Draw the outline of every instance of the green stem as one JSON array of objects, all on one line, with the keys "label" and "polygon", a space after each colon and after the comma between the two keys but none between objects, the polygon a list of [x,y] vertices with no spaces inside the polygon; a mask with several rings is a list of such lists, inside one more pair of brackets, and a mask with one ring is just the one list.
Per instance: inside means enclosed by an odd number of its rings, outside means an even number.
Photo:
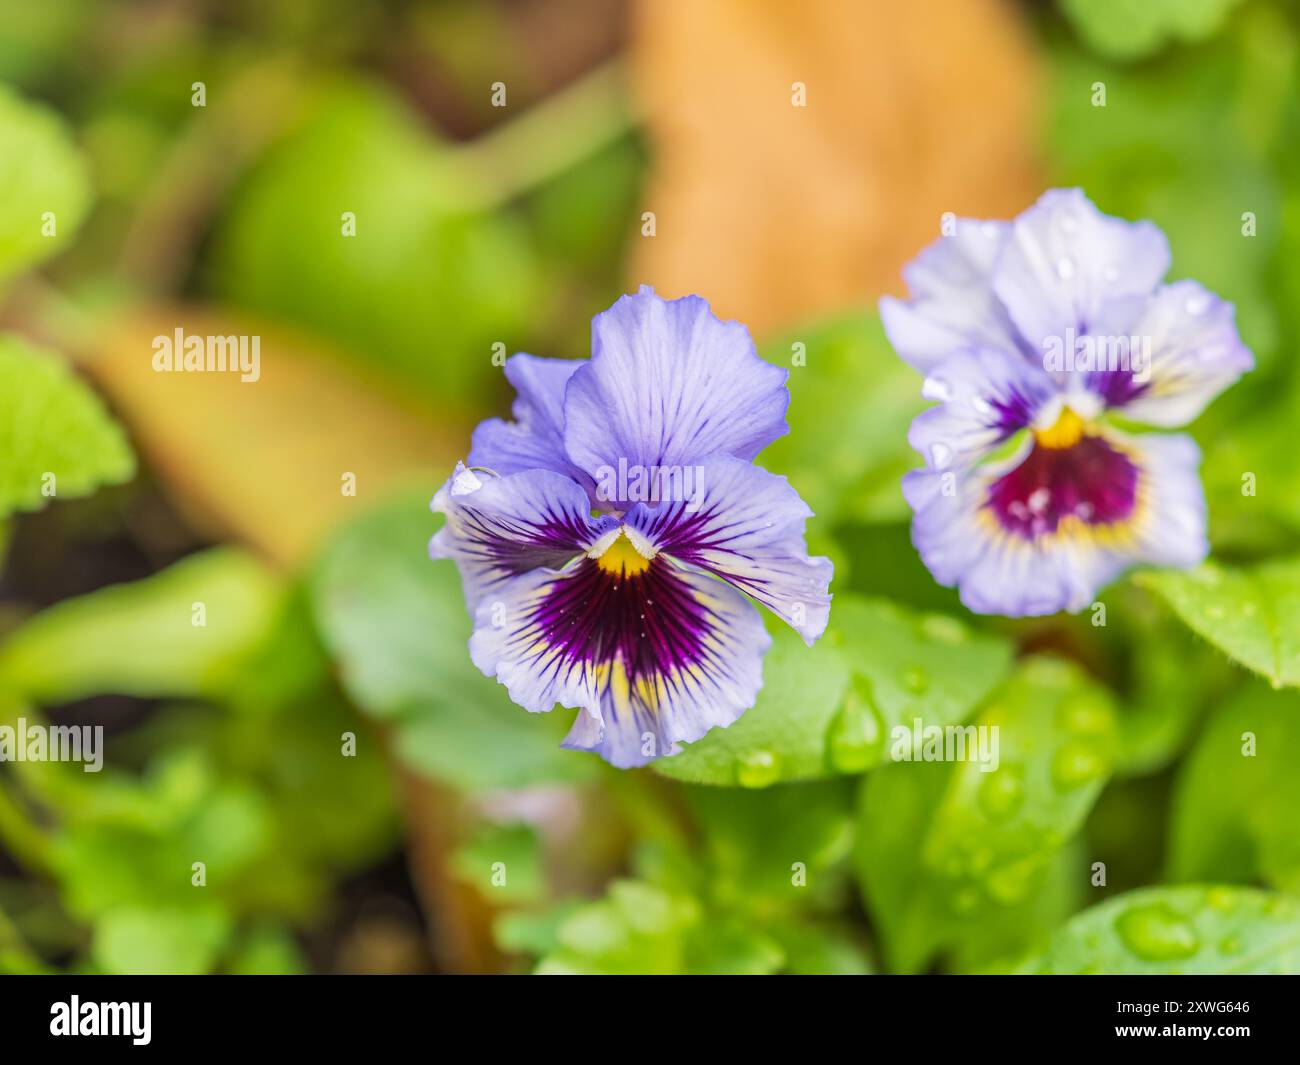
[{"label": "green stem", "polygon": [[529,108],[523,114],[451,153],[452,167],[462,169],[473,198],[465,207],[483,209],[496,208],[545,183],[623,136],[635,126],[635,118],[627,95],[622,61],[615,59],[593,70],[578,81]]}]

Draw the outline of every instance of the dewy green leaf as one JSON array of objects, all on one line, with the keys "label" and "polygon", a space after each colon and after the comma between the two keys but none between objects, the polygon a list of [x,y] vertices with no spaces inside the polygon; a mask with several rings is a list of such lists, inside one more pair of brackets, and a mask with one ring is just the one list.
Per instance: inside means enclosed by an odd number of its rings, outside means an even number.
[{"label": "dewy green leaf", "polygon": [[221,548],[191,556],[146,579],[114,586],[56,604],[24,623],[0,649],[0,685],[42,704],[64,702],[96,694],[125,694],[139,696],[192,696],[216,694],[268,632],[280,601],[279,584],[255,558],[237,549]]},{"label": "dewy green leaf", "polygon": [[914,742],[891,745],[891,757],[912,759],[880,770],[868,777],[862,794],[856,861],[867,905],[879,922],[892,969],[919,971],[939,947],[961,944],[986,922],[1033,903],[1055,853],[1077,832],[1112,769],[1116,748],[1115,714],[1109,695],[1061,660],[1028,659],[992,697],[987,708],[964,733],[965,761],[950,761],[948,752],[957,755],[956,733],[922,734],[920,750]]},{"label": "dewy green leaf", "polygon": [[790,433],[774,442],[760,457],[761,465],[789,476],[822,523],[845,519],[878,520],[896,519],[909,514],[899,486],[901,476],[920,462],[906,440],[910,421],[929,404],[920,396],[921,377],[898,357],[886,339],[877,316],[871,312],[814,324],[759,345],[765,359],[790,370]]},{"label": "dewy green leaf", "polygon": [[464,788],[521,787],[536,783],[586,779],[599,768],[596,759],[562,749],[557,745],[572,721],[572,712],[558,709],[547,715],[530,715],[511,701],[504,687],[481,673],[470,661],[467,646],[472,626],[455,567],[450,562],[429,560],[427,544],[439,521],[428,512],[432,490],[401,494],[347,527],[326,550],[309,577],[313,611],[324,642],[340,665],[342,682],[351,697],[372,716],[393,722],[397,753],[415,768]]},{"label": "dewy green leaf", "polygon": [[15,511],[39,510],[53,499],[86,496],[101,485],[121,483],[134,476],[135,458],[121,429],[108,414],[98,397],[54,355],[34,350],[14,336],[0,335],[0,519]]},{"label": "dewy green leaf", "polygon": [[889,730],[896,725],[911,727],[914,718],[939,725],[962,720],[1007,672],[1011,657],[1010,645],[1000,639],[971,633],[960,621],[940,615],[915,614],[888,602],[837,594],[827,635],[811,649],[778,621],[768,625],[775,641],[764,662],[764,685],[754,706],[729,728],[712,732],[677,755],[653,763],[659,773],[692,783],[760,787],[784,781],[810,780],[869,770],[885,759]]},{"label": "dewy green leaf", "polygon": [[1190,43],[1206,39],[1221,29],[1231,11],[1241,0],[1061,0],[1061,7],[1084,39],[1097,51],[1118,59],[1136,59],[1153,53],[1172,40]]},{"label": "dewy green leaf", "polygon": [[1300,903],[1292,898],[1251,889],[1218,886],[1152,887],[1127,893],[1101,903],[1078,915],[1055,934],[1043,954],[1025,963],[1020,972],[1032,974],[1117,974],[1121,975],[1210,974],[1294,974],[1300,971]]},{"label": "dewy green leaf", "polygon": [[1266,678],[1275,687],[1300,686],[1300,557],[1264,563],[1252,569],[1234,569],[1211,561],[1190,572],[1170,571],[1147,572],[1136,576],[1139,583],[1159,593],[1188,626],[1240,664]]},{"label": "dewy green leaf", "polygon": [[5,204],[0,216],[0,282],[50,256],[65,245],[78,228],[89,206],[90,188],[86,165],[58,116],[40,106],[25,101],[0,84],[0,203]]},{"label": "dewy green leaf", "polygon": [[1300,749],[1300,694],[1290,690],[1275,692],[1254,683],[1213,716],[1180,773],[1174,800],[1169,859],[1172,878],[1184,881],[1226,880],[1247,882],[1261,880],[1291,893],[1300,892],[1300,778],[1294,761]]}]

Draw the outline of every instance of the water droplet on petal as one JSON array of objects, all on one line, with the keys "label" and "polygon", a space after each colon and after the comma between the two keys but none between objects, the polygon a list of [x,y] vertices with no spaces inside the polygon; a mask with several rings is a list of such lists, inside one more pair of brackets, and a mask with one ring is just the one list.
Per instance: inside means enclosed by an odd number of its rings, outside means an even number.
[{"label": "water droplet on petal", "polygon": [[1192,957],[1200,947],[1199,939],[1191,923],[1169,905],[1162,902],[1132,907],[1120,915],[1116,923],[1116,930],[1124,944],[1139,958],[1151,961],[1172,961]]},{"label": "water droplet on petal", "polygon": [[740,757],[737,769],[737,780],[742,787],[759,788],[770,786],[780,780],[780,762],[778,756],[773,752],[761,749],[748,752]]},{"label": "water droplet on petal", "polygon": [[1066,258],[1061,258],[1056,265],[1056,271],[1059,278],[1063,280],[1069,280],[1075,275],[1075,265],[1072,259]]},{"label": "water droplet on petal", "polygon": [[937,468],[944,468],[947,464],[951,457],[952,453],[951,449],[945,444],[936,442],[931,445],[930,449],[932,464]]},{"label": "water droplet on petal", "polygon": [[976,395],[971,398],[971,405],[977,412],[983,416],[991,415],[995,413],[995,407],[982,397]]},{"label": "water droplet on petal", "polygon": [[923,398],[936,402],[946,402],[952,398],[952,387],[944,380],[933,377],[927,377],[923,382],[921,392]]},{"label": "water droplet on petal", "polygon": [[1209,303],[1208,297],[1202,293],[1197,293],[1186,300],[1185,307],[1187,312],[1194,316],[1198,316],[1204,313],[1208,307]]}]

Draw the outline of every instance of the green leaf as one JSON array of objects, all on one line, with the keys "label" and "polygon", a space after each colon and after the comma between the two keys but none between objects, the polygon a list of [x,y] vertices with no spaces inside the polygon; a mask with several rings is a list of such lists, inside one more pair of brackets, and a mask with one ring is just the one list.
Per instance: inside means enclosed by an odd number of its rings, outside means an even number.
[{"label": "green leaf", "polygon": [[486,897],[498,903],[517,904],[539,900],[545,895],[546,885],[542,863],[541,842],[535,829],[527,824],[493,825],[483,825],[452,854],[452,868],[459,878],[475,887]]},{"label": "green leaf", "polygon": [[138,696],[189,696],[221,692],[247,655],[266,637],[280,601],[280,586],[263,565],[241,550],[222,548],[191,556],[144,580],[109,587],[54,605],[23,624],[0,649],[0,684],[40,704],[54,704],[97,694],[126,694]]},{"label": "green leaf", "polygon": [[774,643],[764,662],[764,685],[753,708],[727,729],[713,731],[677,755],[653,763],[658,773],[688,782],[730,786],[765,786],[783,781],[818,779],[871,769],[885,758],[888,730],[919,716],[928,724],[961,721],[1006,673],[1012,656],[1009,645],[997,638],[972,634],[962,623],[943,615],[915,614],[888,602],[841,594],[835,597],[827,634],[810,650],[785,626],[770,620]]},{"label": "green leaf", "polygon": [[[492,359],[494,342],[516,351],[524,347],[526,320],[537,304],[541,278],[534,251],[518,223],[504,213],[491,214],[473,205],[478,197],[465,176],[451,169],[447,149],[399,99],[380,85],[341,81],[322,92],[302,124],[269,152],[238,190],[217,235],[214,273],[218,288],[235,302],[279,319],[301,324],[342,342],[356,356],[402,375],[444,400],[465,403],[483,394],[500,378]],[[344,211],[355,218],[355,236],[344,235]]]},{"label": "green leaf", "polygon": [[691,888],[717,910],[750,918],[759,924],[779,913],[794,915],[819,909],[832,910],[841,902],[842,872],[852,847],[854,783],[841,779],[821,782],[784,784],[760,790],[701,787],[686,788],[685,801],[699,827],[700,847],[691,864],[697,876]]},{"label": "green leaf", "polygon": [[1078,915],[1056,934],[1043,954],[1025,963],[1021,972],[1034,974],[1117,974],[1121,975],[1212,974],[1294,974],[1300,971],[1300,904],[1295,899],[1251,889],[1216,886],[1154,887],[1130,892],[1101,903]]},{"label": "green leaf", "polygon": [[115,974],[145,974],[186,975],[208,973],[212,968],[231,931],[228,919],[216,910],[165,910],[124,907],[108,912],[96,925],[93,952],[94,960],[105,972]]},{"label": "green leaf", "polygon": [[[1054,855],[1077,832],[1110,772],[1116,753],[1116,723],[1110,696],[1072,666],[1054,659],[1028,659],[994,695],[976,722],[985,738],[968,725],[966,761],[899,761],[867,777],[862,794],[856,864],[868,907],[878,920],[892,969],[921,970],[935,951],[979,934],[981,927],[1035,901]],[[897,760],[915,751],[915,743],[902,737],[891,742],[890,755]],[[959,754],[955,747],[923,745],[916,759]]]},{"label": "green leaf", "polygon": [[831,774],[826,757],[826,733],[847,690],[849,670],[835,641],[827,636],[811,648],[781,621],[767,620],[774,642],[763,662],[764,680],[755,705],[727,729],[716,729],[675,755],[651,763],[658,773],[678,780],[712,785],[763,787],[783,781],[816,779]]},{"label": "green leaf", "polygon": [[1112,625],[1094,630],[1111,634],[1100,650],[1112,661],[1127,662],[1127,683],[1116,683],[1126,693],[1120,709],[1120,753],[1116,768],[1116,776],[1151,775],[1175,760],[1187,745],[1204,713],[1241,684],[1241,672],[1223,656],[1202,654],[1197,637],[1172,616],[1159,598],[1128,585],[1115,588],[1108,595]]},{"label": "green leaf", "polygon": [[770,929],[772,935],[779,944],[786,957],[783,971],[793,975],[866,975],[874,972],[870,959],[861,943],[857,941],[851,929],[831,924],[791,922],[773,924]]},{"label": "green leaf", "polygon": [[89,494],[102,485],[126,482],[134,475],[135,459],[122,431],[107,413],[98,397],[68,369],[58,357],[33,349],[16,337],[0,334],[0,457],[0,519],[15,511],[39,510],[53,498],[72,498]]},{"label": "green leaf", "polygon": [[1231,11],[1241,0],[1060,0],[1062,8],[1083,38],[1097,51],[1118,59],[1136,59],[1152,54],[1172,40],[1192,43],[1206,39],[1221,29]]},{"label": "green leaf", "polygon": [[1252,569],[1234,569],[1211,561],[1190,572],[1168,571],[1139,573],[1137,581],[1161,595],[1183,622],[1238,663],[1266,678],[1275,688],[1285,685],[1300,686],[1300,557],[1266,563]]},{"label": "green leaf", "polygon": [[[43,107],[27,102],[0,84],[0,200],[5,206],[0,215],[0,282],[56,253],[74,235],[90,203],[90,188],[86,165],[60,118]],[[9,391],[0,387],[0,397]]]},{"label": "green leaf", "polygon": [[1263,881],[1293,893],[1300,892],[1300,774],[1296,773],[1295,758],[1300,749],[1300,692],[1272,692],[1260,685],[1251,685],[1213,716],[1181,771],[1174,799],[1170,846],[1170,876],[1182,881]]},{"label": "green leaf", "polygon": [[929,404],[920,396],[921,377],[901,360],[888,343],[876,314],[866,313],[813,324],[761,344],[761,351],[769,361],[790,370],[789,434],[774,442],[760,457],[761,465],[786,475],[824,524],[847,519],[872,520],[898,519],[909,513],[900,491],[900,477],[918,464],[918,458],[906,441],[910,421]]},{"label": "green leaf", "polygon": [[724,915],[707,915],[697,900],[639,881],[622,880],[611,884],[606,896],[568,916],[557,930],[558,948],[540,962],[538,974],[765,974],[777,971],[785,958],[779,946],[766,935]]},{"label": "green leaf", "polygon": [[294,937],[286,928],[272,924],[265,924],[253,929],[239,941],[230,960],[222,969],[233,975],[296,975],[308,972],[309,968]]},{"label": "green leaf", "polygon": [[322,638],[339,664],[342,683],[355,702],[373,716],[393,725],[397,754],[415,768],[462,788],[521,787],[538,783],[586,779],[599,770],[596,759],[557,746],[572,717],[567,710],[534,716],[512,702],[503,686],[482,674],[471,662],[467,647],[472,625],[454,564],[429,559],[426,545],[437,524],[427,508],[431,493],[403,494],[348,526],[325,551],[308,578],[313,610]]}]

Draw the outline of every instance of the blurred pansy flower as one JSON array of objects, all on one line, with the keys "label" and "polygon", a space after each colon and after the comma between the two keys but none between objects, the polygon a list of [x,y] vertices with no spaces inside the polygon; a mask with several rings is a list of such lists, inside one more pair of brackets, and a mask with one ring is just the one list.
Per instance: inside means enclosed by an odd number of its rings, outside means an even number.
[{"label": "blurred pansy flower", "polygon": [[881,314],[889,339],[902,358],[926,376],[922,395],[939,403],[915,419],[908,437],[926,466],[905,476],[902,490],[913,511],[912,541],[937,581],[958,588],[962,602],[975,612],[1022,616],[1084,609],[1103,586],[1134,564],[1192,567],[1207,555],[1205,500],[1198,475],[1199,449],[1186,434],[1124,433],[1103,421],[1108,411],[1135,423],[1170,428],[1187,424],[1254,363],[1235,330],[1233,307],[1191,280],[1161,283],[1170,263],[1169,243],[1155,224],[1114,219],[1099,212],[1080,190],[1051,190],[1012,222],[962,220],[904,269],[910,300],[882,299]]},{"label": "blurred pansy flower", "polygon": [[809,557],[803,533],[809,509],[788,482],[751,462],[768,443],[787,432],[787,372],[760,359],[744,325],[718,320],[700,297],[664,301],[646,287],[593,318],[591,360],[573,361],[514,355],[505,370],[517,393],[511,424],[493,418],[476,428],[468,464],[460,464],[431,504],[447,521],[430,543],[431,556],[456,560],[475,625],[469,650],[475,665],[507,686],[512,699],[531,712],[547,712],[556,704],[581,708],[564,746],[595,751],[618,767],[642,765],[735,720],[755,701],[770,640],[754,601],[771,609],[812,644],[827,627],[832,567],[828,559]]}]

